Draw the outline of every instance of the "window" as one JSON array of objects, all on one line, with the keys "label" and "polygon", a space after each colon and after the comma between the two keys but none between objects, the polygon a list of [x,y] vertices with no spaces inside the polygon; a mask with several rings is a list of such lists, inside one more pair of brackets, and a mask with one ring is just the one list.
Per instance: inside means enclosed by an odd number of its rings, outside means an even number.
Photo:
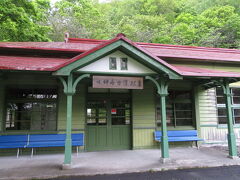
[{"label": "window", "polygon": [[87,104],[87,124],[90,125],[106,125],[107,123],[107,105],[105,100],[96,100],[94,101],[88,101]]},{"label": "window", "polygon": [[127,70],[128,68],[127,64],[128,60],[127,58],[121,58],[121,70]]},{"label": "window", "polygon": [[117,64],[116,57],[110,57],[109,60],[109,69],[112,70],[117,70]]},{"label": "window", "polygon": [[[217,107],[218,123],[221,124],[227,124],[227,114],[225,102],[225,97],[223,93],[223,89],[221,87],[217,87],[216,90],[216,95]],[[240,124],[240,88],[231,88],[232,100],[231,100],[233,116],[233,123],[236,124]]]},{"label": "window", "polygon": [[7,97],[6,102],[7,100],[6,111],[6,121],[5,126],[6,130],[56,130],[56,121],[57,123],[56,114],[57,89],[25,89],[9,88],[7,92]]},{"label": "window", "polygon": [[130,124],[130,101],[128,100],[113,100],[111,104],[112,104],[111,111],[112,126],[113,125],[126,125]]},{"label": "window", "polygon": [[[192,126],[193,124],[193,119],[192,100],[192,96],[190,91],[169,91],[169,94],[166,99],[166,103],[167,121],[167,125],[176,127],[177,126]],[[156,116],[157,126],[161,126],[161,115],[159,98],[157,98],[158,103],[157,101]]]}]

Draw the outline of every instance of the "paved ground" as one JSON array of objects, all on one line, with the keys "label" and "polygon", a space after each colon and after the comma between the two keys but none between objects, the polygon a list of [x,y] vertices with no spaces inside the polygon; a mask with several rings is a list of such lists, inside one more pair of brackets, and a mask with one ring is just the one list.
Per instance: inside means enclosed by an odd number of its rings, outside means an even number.
[{"label": "paved ground", "polygon": [[153,172],[133,173],[122,174],[108,175],[86,176],[80,176],[76,177],[72,176],[70,177],[66,177],[51,179],[54,180],[217,180],[239,180],[240,178],[240,166],[229,166],[227,167],[203,168],[199,169],[191,169],[177,170],[173,170],[157,172]]},{"label": "paved ground", "polygon": [[74,153],[73,158],[73,169],[67,170],[61,170],[61,166],[64,158],[63,154],[45,155],[36,155],[32,158],[29,156],[21,156],[18,160],[15,156],[7,157],[0,157],[0,179],[8,180],[13,179],[34,179],[32,178],[45,179],[63,176],[80,175],[113,174],[138,172],[153,171],[160,171],[172,169],[199,167],[214,167],[219,166],[240,165],[240,159],[235,160],[227,158],[227,151],[217,148],[201,147],[199,151],[195,148],[187,147],[183,147],[179,148],[170,148],[170,160],[164,164],[161,163],[160,158],[161,153],[159,149],[143,150],[106,151],[100,152],[88,152],[80,153],[78,157]]}]

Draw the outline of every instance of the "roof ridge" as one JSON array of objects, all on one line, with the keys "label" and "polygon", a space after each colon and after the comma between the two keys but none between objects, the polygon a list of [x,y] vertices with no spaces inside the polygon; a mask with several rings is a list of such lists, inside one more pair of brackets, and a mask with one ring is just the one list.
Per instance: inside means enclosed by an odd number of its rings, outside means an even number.
[{"label": "roof ridge", "polygon": [[[222,48],[206,47],[202,46],[198,46],[180,45],[165,44],[157,43],[153,43],[137,42],[133,42],[136,43],[136,44],[144,47],[148,46],[152,46],[152,48],[157,47],[173,48],[180,48],[192,50],[202,51],[202,50],[210,52],[216,52],[231,53],[233,52],[240,53],[240,49],[236,49]],[[92,42],[98,44],[96,43],[100,43],[108,41],[108,40],[93,39],[79,38],[69,38],[69,43],[74,43],[81,42],[85,43]]]}]

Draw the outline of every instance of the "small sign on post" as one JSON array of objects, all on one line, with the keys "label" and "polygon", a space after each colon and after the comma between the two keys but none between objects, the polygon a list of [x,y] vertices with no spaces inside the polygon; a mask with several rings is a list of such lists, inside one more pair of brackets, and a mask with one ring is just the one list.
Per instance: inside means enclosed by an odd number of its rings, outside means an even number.
[{"label": "small sign on post", "polygon": [[93,76],[93,88],[112,88],[129,89],[143,89],[143,77],[129,77],[111,76]]}]

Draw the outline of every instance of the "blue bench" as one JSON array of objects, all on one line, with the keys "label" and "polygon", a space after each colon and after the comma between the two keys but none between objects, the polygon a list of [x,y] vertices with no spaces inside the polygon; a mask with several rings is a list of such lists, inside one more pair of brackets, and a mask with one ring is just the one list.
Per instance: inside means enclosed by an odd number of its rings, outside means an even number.
[{"label": "blue bench", "polygon": [[0,149],[13,148],[17,148],[17,159],[19,155],[19,149],[21,148],[25,148],[27,144],[28,140],[28,135],[0,135]]},{"label": "blue bench", "polygon": [[[197,141],[198,142],[199,141],[203,141],[203,139],[199,138],[198,137],[197,130],[176,130],[174,131],[167,131],[168,137],[168,141],[171,142],[189,141],[195,141],[196,143],[197,149],[198,147],[199,149]],[[155,131],[154,134],[155,141],[156,141],[160,142],[161,140],[162,135],[161,131]]]},{"label": "blue bench", "polygon": [[[1,135],[0,138],[0,148],[18,148],[17,153],[17,158],[19,155],[19,149],[22,148],[32,148],[31,157],[33,156],[33,152],[34,148],[43,147],[64,147],[65,145],[65,141],[66,135],[64,134],[33,134],[31,135]],[[72,146],[73,146],[77,147],[77,155],[78,153],[78,148],[79,146],[83,146],[84,144],[84,135],[83,133],[79,133],[77,134],[72,134]]]},{"label": "blue bench", "polygon": [[[33,152],[34,148],[43,147],[63,147],[65,146],[65,142],[66,134],[32,134],[34,135],[29,135],[29,141],[26,147],[27,148],[32,148],[31,158],[33,156]],[[77,147],[77,155],[78,153],[78,148],[79,146],[83,146],[84,144],[84,137],[83,133],[79,133],[77,134],[72,134],[72,146],[73,146]]]}]

